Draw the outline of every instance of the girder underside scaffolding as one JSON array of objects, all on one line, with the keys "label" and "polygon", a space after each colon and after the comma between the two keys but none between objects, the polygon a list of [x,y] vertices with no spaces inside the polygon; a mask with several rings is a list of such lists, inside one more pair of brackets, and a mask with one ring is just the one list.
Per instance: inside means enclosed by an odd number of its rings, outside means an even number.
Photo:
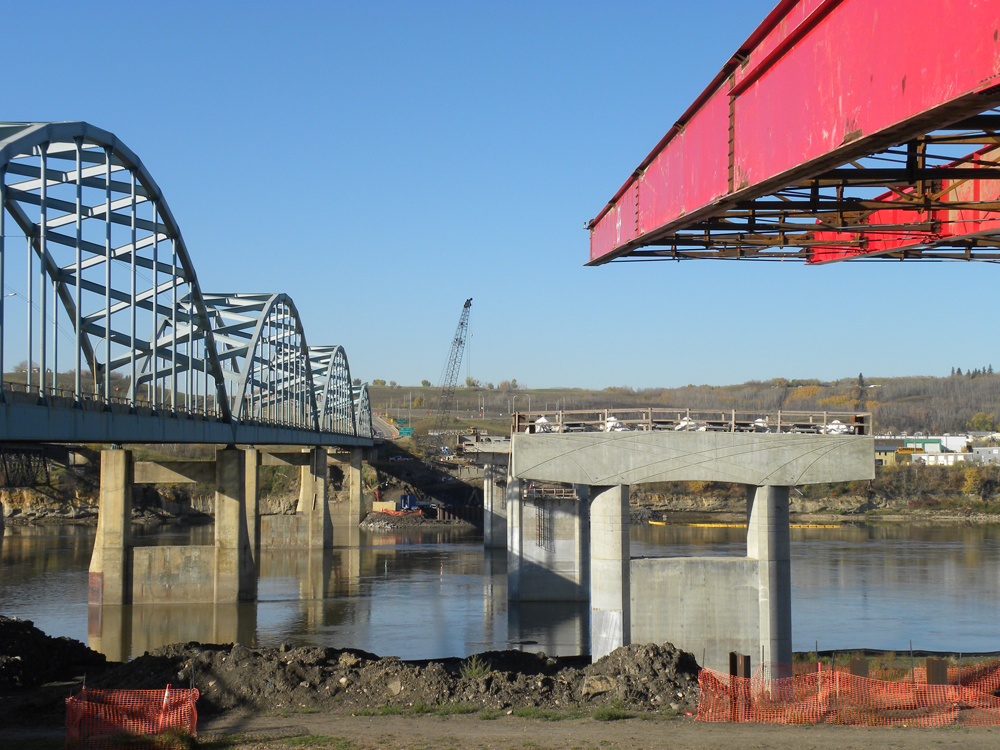
[{"label": "girder underside scaffolding", "polygon": [[[877,5],[856,0],[784,0],[771,13],[590,224],[592,266],[616,260],[747,259],[795,259],[818,263],[849,259],[999,260],[1000,252],[1000,5],[892,0]],[[930,20],[936,28],[932,44],[925,34]]]}]

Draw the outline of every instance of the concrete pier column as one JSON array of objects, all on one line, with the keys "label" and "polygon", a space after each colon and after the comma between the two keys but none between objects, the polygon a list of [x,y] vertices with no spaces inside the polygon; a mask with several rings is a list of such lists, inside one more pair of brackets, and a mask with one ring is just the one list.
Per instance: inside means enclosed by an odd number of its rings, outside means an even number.
[{"label": "concrete pier column", "polygon": [[508,594],[508,599],[512,601],[520,601],[521,593],[521,578],[524,567],[523,552],[522,505],[522,481],[509,475],[505,491],[507,518],[507,534]]},{"label": "concrete pier column", "polygon": [[300,494],[297,510],[307,521],[308,548],[313,549],[331,548],[333,535],[328,500],[328,488],[327,481],[328,473],[326,448],[315,448],[310,451],[308,462],[300,468]]},{"label": "concrete pier column", "polygon": [[245,483],[244,488],[246,507],[247,526],[252,558],[255,569],[259,571],[261,539],[259,478],[260,452],[251,447],[246,449],[245,462]]},{"label": "concrete pier column", "polygon": [[[792,673],[792,639],[790,561],[789,504],[789,488],[785,486],[760,486],[756,490],[748,526],[748,555],[758,560],[759,580],[760,663],[771,668],[771,678],[791,677]],[[755,554],[749,555],[755,544]]]},{"label": "concrete pier column", "polygon": [[483,492],[483,509],[484,549],[505,549],[507,544],[507,522],[506,517],[504,489],[495,483],[505,474],[504,469],[496,464],[491,456],[484,467]]},{"label": "concrete pier column", "polygon": [[758,553],[758,544],[757,535],[748,533],[752,522],[754,503],[756,495],[759,488],[755,485],[744,485],[746,504],[746,522],[748,531],[747,536],[747,557],[757,559]]},{"label": "concrete pier column", "polygon": [[101,451],[99,511],[95,542],[89,570],[89,583],[88,602],[95,605],[113,605],[130,604],[132,600],[132,566],[131,531],[133,468],[132,451],[118,449]]},{"label": "concrete pier column", "polygon": [[590,580],[591,602],[591,660],[596,661],[617,648],[631,643],[629,501],[629,487],[625,485],[612,486],[593,486],[589,487],[590,503]]},{"label": "concrete pier column", "polygon": [[349,487],[349,505],[347,522],[354,526],[360,524],[364,517],[362,472],[363,456],[363,449],[355,448],[350,451],[350,459],[344,466],[345,479]]},{"label": "concrete pier column", "polygon": [[246,456],[244,451],[232,447],[216,451],[215,540],[215,602],[253,601],[256,597],[257,582],[247,520],[247,509],[245,500]]}]

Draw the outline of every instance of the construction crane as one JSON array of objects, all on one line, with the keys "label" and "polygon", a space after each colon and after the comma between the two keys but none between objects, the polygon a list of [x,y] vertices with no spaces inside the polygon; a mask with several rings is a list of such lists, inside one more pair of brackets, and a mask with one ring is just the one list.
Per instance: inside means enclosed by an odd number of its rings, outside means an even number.
[{"label": "construction crane", "polygon": [[437,432],[436,439],[436,444],[442,447],[445,443],[444,429],[448,421],[448,413],[454,404],[456,388],[463,354],[466,344],[472,297],[465,301],[456,331],[454,335],[450,352],[440,383],[440,392],[437,416],[433,432]]}]

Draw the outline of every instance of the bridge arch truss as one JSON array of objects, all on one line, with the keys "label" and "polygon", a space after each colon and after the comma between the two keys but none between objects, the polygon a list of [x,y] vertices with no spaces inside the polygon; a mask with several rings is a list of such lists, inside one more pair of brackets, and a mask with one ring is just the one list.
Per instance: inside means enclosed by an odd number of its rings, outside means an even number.
[{"label": "bridge arch truss", "polygon": [[295,305],[286,294],[203,294],[182,233],[158,185],[137,156],[112,134],[83,122],[0,124],[0,371],[3,375],[0,440],[85,440],[105,442],[227,442],[350,445],[370,443],[370,423],[365,439],[355,420],[328,419],[318,404],[311,356]]}]

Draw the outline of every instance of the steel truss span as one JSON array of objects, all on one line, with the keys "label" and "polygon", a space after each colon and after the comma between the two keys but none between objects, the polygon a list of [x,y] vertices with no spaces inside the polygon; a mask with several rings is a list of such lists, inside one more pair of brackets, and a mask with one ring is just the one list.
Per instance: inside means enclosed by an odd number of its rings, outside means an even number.
[{"label": "steel truss span", "polygon": [[345,354],[341,347],[310,348],[293,301],[285,294],[203,294],[182,235],[158,186],[136,155],[112,134],[82,122],[57,123],[0,123],[0,370],[3,376],[0,440],[62,440],[108,442],[206,442],[321,445],[370,445],[372,431],[358,410]]},{"label": "steel truss span", "polygon": [[[613,261],[704,259],[802,260],[812,264],[856,259],[1000,261],[1000,3],[960,3],[946,7],[930,0],[783,0],[748,39],[589,226],[591,266]],[[927,23],[934,27],[935,43],[927,44]]]}]

